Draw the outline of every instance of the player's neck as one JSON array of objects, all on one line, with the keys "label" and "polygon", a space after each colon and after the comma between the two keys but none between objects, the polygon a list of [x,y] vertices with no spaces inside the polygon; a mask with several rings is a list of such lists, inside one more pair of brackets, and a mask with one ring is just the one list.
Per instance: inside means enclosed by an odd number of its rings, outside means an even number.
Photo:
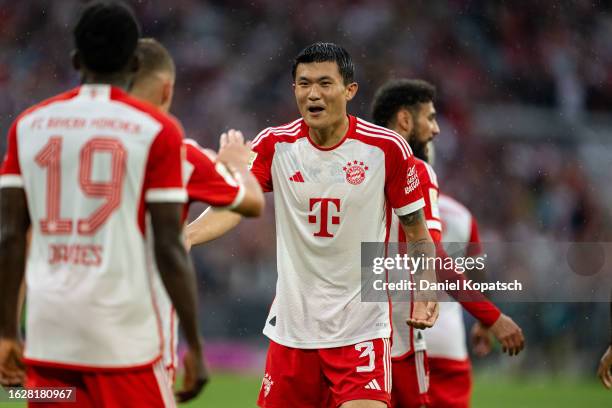
[{"label": "player's neck", "polygon": [[342,119],[328,127],[320,129],[309,128],[309,135],[313,142],[320,147],[331,147],[337,145],[341,141],[348,131],[349,123],[348,115],[343,115]]},{"label": "player's neck", "polygon": [[131,82],[130,78],[127,78],[125,74],[99,74],[88,72],[83,74],[81,78],[81,82],[83,85],[90,84],[100,84],[109,85],[120,88],[126,91],[130,89]]}]

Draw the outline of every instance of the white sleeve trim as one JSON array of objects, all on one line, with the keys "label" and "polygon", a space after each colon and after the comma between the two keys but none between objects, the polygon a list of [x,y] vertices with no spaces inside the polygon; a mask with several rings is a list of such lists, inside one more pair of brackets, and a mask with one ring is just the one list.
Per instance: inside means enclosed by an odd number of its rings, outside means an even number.
[{"label": "white sleeve trim", "polygon": [[232,210],[236,208],[241,204],[244,199],[246,192],[244,187],[242,183],[239,183],[238,187],[239,189],[233,202],[227,206],[221,207],[214,207],[215,210]]},{"label": "white sleeve trim", "polygon": [[427,220],[426,222],[428,230],[429,229],[438,230],[438,231],[442,231],[442,225],[440,221],[434,220]]},{"label": "white sleeve trim", "polygon": [[394,209],[395,212],[397,216],[403,216],[414,212],[424,207],[425,207],[425,202],[423,198],[421,198],[416,201],[403,207]]},{"label": "white sleeve trim", "polygon": [[21,175],[7,174],[5,175],[0,176],[0,188],[23,188],[24,184],[23,179]]},{"label": "white sleeve trim", "polygon": [[150,203],[163,202],[182,203],[186,203],[188,199],[187,191],[183,188],[158,188],[147,190],[145,197],[145,201]]}]

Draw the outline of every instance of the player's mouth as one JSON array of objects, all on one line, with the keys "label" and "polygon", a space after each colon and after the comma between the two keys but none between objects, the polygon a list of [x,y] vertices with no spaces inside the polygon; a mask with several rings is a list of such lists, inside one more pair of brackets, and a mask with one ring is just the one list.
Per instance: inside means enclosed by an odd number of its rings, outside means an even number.
[{"label": "player's mouth", "polygon": [[307,108],[307,109],[311,116],[318,116],[325,110],[323,107],[319,106],[311,106]]}]

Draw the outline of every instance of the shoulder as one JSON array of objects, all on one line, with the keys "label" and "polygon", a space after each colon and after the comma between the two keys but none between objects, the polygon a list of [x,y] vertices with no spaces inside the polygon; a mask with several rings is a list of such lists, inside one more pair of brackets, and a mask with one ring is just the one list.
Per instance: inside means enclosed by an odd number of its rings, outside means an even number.
[{"label": "shoulder", "polygon": [[432,166],[425,161],[419,158],[415,157],[414,161],[421,181],[424,185],[426,181],[428,184],[432,184],[437,187],[438,185],[437,176]]},{"label": "shoulder", "polygon": [[33,114],[40,110],[53,104],[58,102],[70,100],[71,99],[78,95],[79,89],[78,87],[44,100],[36,104],[31,106],[19,114],[15,120],[15,124],[29,115]]},{"label": "shoulder", "polygon": [[389,129],[369,122],[360,118],[355,118],[356,120],[354,136],[357,139],[365,143],[379,147],[386,153],[392,154],[396,153],[400,153],[405,160],[412,155],[412,151],[409,145],[403,137],[397,133]]},{"label": "shoulder", "polygon": [[293,139],[291,138],[298,139],[303,123],[303,118],[300,118],[286,124],[279,126],[266,128],[259,132],[252,143],[253,149],[260,145],[274,144],[276,142],[280,140]]},{"label": "shoulder", "polygon": [[123,103],[133,109],[147,115],[157,122],[164,128],[174,133],[177,133],[182,136],[184,132],[182,126],[177,118],[170,114],[162,111],[155,106],[147,102],[135,98],[123,92],[117,92],[113,89],[111,96],[112,101]]},{"label": "shoulder", "polygon": [[185,147],[186,156],[187,160],[192,162],[195,161],[201,162],[203,161],[213,163],[215,160],[215,154],[212,150],[203,148],[198,142],[193,139],[187,138],[182,141]]}]

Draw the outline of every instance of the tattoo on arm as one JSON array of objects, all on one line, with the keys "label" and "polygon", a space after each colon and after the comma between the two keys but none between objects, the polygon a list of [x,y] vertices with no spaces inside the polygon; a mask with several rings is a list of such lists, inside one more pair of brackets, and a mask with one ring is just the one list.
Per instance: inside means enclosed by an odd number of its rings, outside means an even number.
[{"label": "tattoo on arm", "polygon": [[399,219],[403,226],[414,226],[421,222],[423,222],[423,213],[420,209],[412,213],[403,216],[399,216]]},{"label": "tattoo on arm", "polygon": [[[432,256],[436,253],[434,252],[432,242],[421,234],[419,234],[418,238],[413,239],[409,239],[407,234],[407,238],[408,254],[413,257],[428,256]],[[421,226],[425,230],[427,229],[424,218],[423,211],[420,209],[412,213],[399,217],[401,223],[406,232],[406,228],[417,229]]]}]

